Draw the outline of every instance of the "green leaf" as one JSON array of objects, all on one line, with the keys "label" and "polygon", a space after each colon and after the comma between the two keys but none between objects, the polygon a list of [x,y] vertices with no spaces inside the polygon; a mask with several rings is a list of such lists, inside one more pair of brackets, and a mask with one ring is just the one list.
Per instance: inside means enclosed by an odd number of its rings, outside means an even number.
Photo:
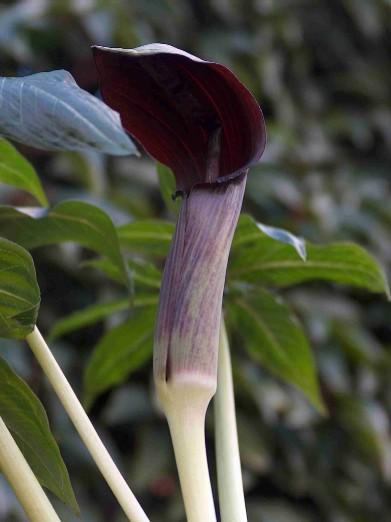
[{"label": "green leaf", "polygon": [[[151,263],[143,261],[129,259],[127,263],[132,276],[132,280],[137,284],[137,283],[141,286],[158,289],[160,288],[162,273],[156,266]],[[101,271],[108,277],[117,283],[124,284],[125,282],[123,275],[119,272],[117,268],[111,261],[106,258],[98,258],[96,259],[90,260],[83,262],[83,266],[92,267]]]},{"label": "green leaf", "polygon": [[151,357],[153,341],[153,330],[156,312],[156,306],[150,306],[135,310],[130,318],[107,332],[102,338],[94,349],[86,368],[84,382],[84,401],[87,406],[91,405],[96,396],[111,387],[125,380],[131,372],[137,369]]},{"label": "green leaf", "polygon": [[324,405],[319,391],[314,360],[302,327],[286,305],[264,290],[259,290],[255,292],[235,297],[228,304],[228,318],[230,327],[234,329],[243,340],[245,348],[253,359],[257,361],[277,376],[301,390],[318,410],[324,412]]},{"label": "green leaf", "polygon": [[178,198],[174,199],[176,191],[176,183],[174,174],[170,168],[160,163],[157,163],[157,173],[162,197],[168,209],[176,215],[179,211],[180,205],[180,201]]},{"label": "green leaf", "polygon": [[117,228],[120,242],[122,246],[133,252],[141,253],[164,257],[167,256],[171,242],[175,227],[173,223],[168,222],[161,220],[147,220],[143,221],[134,221]]},{"label": "green leaf", "polygon": [[33,261],[29,253],[22,247],[5,239],[0,237],[0,337],[13,338],[24,338],[32,331],[35,325],[40,303],[40,291],[36,279],[36,275]]},{"label": "green leaf", "polygon": [[101,209],[88,203],[77,201],[65,201],[46,211],[29,211],[29,214],[20,210],[5,206],[0,207],[0,234],[28,249],[32,249],[46,245],[72,241],[92,250],[109,258],[126,279],[128,275],[121,252],[116,230],[109,216]]},{"label": "green leaf", "polygon": [[258,223],[248,214],[242,214],[239,219],[238,225],[234,237],[232,247],[234,251],[240,246],[247,243],[250,243],[255,240],[258,240],[262,237],[267,236],[272,239],[289,245],[294,248],[294,249],[302,260],[305,260],[307,255],[305,241],[286,230]]},{"label": "green leaf", "polygon": [[32,165],[5,139],[0,139],[0,182],[24,190],[32,195],[43,206],[48,206],[48,202],[38,177]]},{"label": "green leaf", "polygon": [[136,295],[133,299],[131,304],[128,298],[117,299],[109,302],[95,304],[74,312],[66,317],[56,322],[50,333],[50,338],[52,339],[74,331],[93,324],[112,314],[127,310],[132,304],[132,308],[138,308],[157,304],[158,299],[158,295]]},{"label": "green leaf", "polygon": [[386,419],[388,414],[381,405],[373,400],[363,399],[359,397],[349,396],[344,394],[334,396],[335,406],[334,416],[346,434],[350,445],[354,446],[364,459],[377,466],[382,469],[387,458],[388,451],[388,440],[384,436],[387,428],[381,429],[381,423],[375,421],[375,419]]},{"label": "green leaf", "polygon": [[276,241],[265,235],[262,231],[253,229],[251,234],[237,235],[232,248],[228,276],[232,280],[262,285],[268,284],[283,287],[311,280],[323,280],[355,286],[376,292],[383,292],[390,293],[384,273],[374,258],[361,247],[352,243],[334,243],[320,246],[307,243],[307,260],[303,261],[298,256],[292,246]]},{"label": "green leaf", "polygon": [[126,279],[123,273],[118,268],[114,263],[105,257],[98,258],[82,261],[81,266],[83,268],[92,268],[100,271],[106,275],[110,279],[115,282],[126,286]]},{"label": "green leaf", "polygon": [[140,285],[156,289],[160,288],[162,276],[162,272],[154,264],[143,261],[138,261],[129,259],[128,262],[128,266],[133,276],[134,281]]},{"label": "green leaf", "polygon": [[12,433],[19,447],[41,484],[47,488],[78,514],[79,508],[72,488],[67,470],[62,458],[57,444],[51,432],[47,416],[40,401],[24,381],[13,372],[4,359],[0,358],[0,415]]}]

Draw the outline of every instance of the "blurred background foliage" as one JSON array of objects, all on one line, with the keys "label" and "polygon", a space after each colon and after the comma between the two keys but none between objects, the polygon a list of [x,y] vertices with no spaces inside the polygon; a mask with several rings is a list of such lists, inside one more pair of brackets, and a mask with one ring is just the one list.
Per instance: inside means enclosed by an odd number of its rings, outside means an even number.
[{"label": "blurred background foliage", "polygon": [[[264,223],[283,227],[318,244],[333,240],[353,240],[368,248],[388,270],[391,258],[390,154],[391,148],[391,2],[387,0],[78,0],[2,1],[0,7],[0,75],[15,76],[62,68],[69,70],[82,88],[97,93],[97,78],[89,47],[92,43],[120,47],[131,47],[154,41],[165,42],[230,66],[259,99],[267,120],[269,143],[261,164],[251,170],[244,208]],[[318,364],[323,395],[330,414],[322,418],[299,393],[278,381],[247,357],[237,337],[232,338],[240,440],[250,522],[369,522],[388,519],[391,508],[391,353],[390,305],[380,296],[313,282],[282,292],[304,324]],[[93,420],[152,520],[179,522],[185,520],[166,422],[157,410],[152,389],[150,363],[138,368],[125,383],[101,395],[91,409]],[[144,156],[140,159],[103,157],[92,154],[48,153],[19,146],[36,168],[52,203],[71,197],[93,202],[108,211],[118,225],[134,218],[172,218],[161,197],[153,162]],[[15,370],[26,379],[45,404],[81,506],[83,522],[124,521],[123,516],[25,346],[2,340],[0,349]],[[57,320],[73,311],[118,296],[118,286],[96,270],[79,264],[89,259],[88,253],[73,243],[33,251],[43,298],[39,326],[46,333]],[[81,393],[83,369],[90,353],[105,331],[119,322],[120,312],[95,325],[54,340],[52,349],[77,391]],[[15,522],[25,520],[5,481],[0,478],[0,521]],[[27,195],[1,185],[0,202],[16,205],[34,205]],[[78,520],[66,508],[56,504],[64,522]],[[210,434],[210,456],[213,470],[213,440]]]}]

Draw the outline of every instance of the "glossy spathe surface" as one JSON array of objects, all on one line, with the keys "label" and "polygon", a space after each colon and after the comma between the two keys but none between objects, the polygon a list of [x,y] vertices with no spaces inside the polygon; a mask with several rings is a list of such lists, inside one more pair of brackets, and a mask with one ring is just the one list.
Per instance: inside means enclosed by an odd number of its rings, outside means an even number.
[{"label": "glossy spathe surface", "polygon": [[178,190],[187,192],[196,184],[226,180],[237,176],[259,160],[265,147],[266,133],[262,112],[254,97],[229,69],[222,65],[202,60],[176,48],[162,44],[153,44],[130,50],[99,47],[92,47],[100,79],[102,95],[106,103],[120,113],[123,126],[141,143],[149,154],[172,169],[175,173]]}]

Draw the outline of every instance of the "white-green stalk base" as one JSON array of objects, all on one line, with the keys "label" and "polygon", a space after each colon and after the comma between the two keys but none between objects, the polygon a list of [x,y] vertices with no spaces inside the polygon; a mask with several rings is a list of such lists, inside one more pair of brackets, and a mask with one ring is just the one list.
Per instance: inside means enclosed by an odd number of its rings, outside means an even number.
[{"label": "white-green stalk base", "polygon": [[0,470],[6,478],[14,491],[30,522],[61,522],[35,476],[9,431],[2,418],[0,416]]},{"label": "white-green stalk base", "polygon": [[74,392],[52,354],[36,326],[32,333],[28,335],[26,339],[43,370],[84,443],[102,474],[122,508],[130,522],[149,522],[148,518],[122,476],[102,442]]},{"label": "white-green stalk base", "polygon": [[217,390],[214,400],[216,449],[219,500],[221,517],[221,522],[247,522],[247,518],[243,487],[237,431],[231,361],[225,324],[222,320],[220,335]]},{"label": "white-green stalk base", "polygon": [[216,517],[208,467],[205,442],[205,417],[207,408],[215,390],[215,382],[209,382],[204,377],[189,374],[177,376],[168,384],[164,383],[157,383],[158,395],[162,405],[168,421],[173,445],[185,507],[188,522],[216,522]]}]

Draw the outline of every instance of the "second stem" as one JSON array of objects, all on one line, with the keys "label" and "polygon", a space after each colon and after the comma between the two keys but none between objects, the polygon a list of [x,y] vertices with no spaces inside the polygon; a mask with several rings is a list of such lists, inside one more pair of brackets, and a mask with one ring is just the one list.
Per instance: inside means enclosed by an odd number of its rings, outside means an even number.
[{"label": "second stem", "polygon": [[139,504],[99,437],[96,431],[47,345],[36,326],[32,333],[28,335],[26,339],[43,370],[65,409],[94,460],[128,518],[132,522],[149,522],[148,518]]}]

